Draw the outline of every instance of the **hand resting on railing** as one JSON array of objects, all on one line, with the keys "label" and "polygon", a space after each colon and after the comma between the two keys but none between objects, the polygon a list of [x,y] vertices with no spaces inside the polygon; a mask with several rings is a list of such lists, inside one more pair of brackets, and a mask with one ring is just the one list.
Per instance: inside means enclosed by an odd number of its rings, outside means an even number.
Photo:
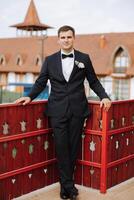
[{"label": "hand resting on railing", "polygon": [[13,103],[19,104],[26,105],[30,103],[31,102],[31,98],[29,97],[22,97],[18,99]]}]

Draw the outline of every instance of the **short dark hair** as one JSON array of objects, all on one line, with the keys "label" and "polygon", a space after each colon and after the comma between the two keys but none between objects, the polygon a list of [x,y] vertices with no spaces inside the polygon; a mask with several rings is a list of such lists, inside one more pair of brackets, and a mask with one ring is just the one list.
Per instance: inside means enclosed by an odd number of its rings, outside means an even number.
[{"label": "short dark hair", "polygon": [[66,25],[63,26],[58,29],[58,38],[61,32],[65,32],[71,30],[73,32],[73,36],[75,36],[75,29],[73,27]]}]

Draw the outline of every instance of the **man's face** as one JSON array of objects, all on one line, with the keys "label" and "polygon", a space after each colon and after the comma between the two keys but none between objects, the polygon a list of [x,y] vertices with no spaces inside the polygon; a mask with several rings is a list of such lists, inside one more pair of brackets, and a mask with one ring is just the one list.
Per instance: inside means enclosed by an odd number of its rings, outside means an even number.
[{"label": "man's face", "polygon": [[71,30],[67,30],[69,31],[60,32],[58,39],[58,43],[60,44],[61,49],[67,52],[70,52],[73,48],[75,38],[72,31]]}]

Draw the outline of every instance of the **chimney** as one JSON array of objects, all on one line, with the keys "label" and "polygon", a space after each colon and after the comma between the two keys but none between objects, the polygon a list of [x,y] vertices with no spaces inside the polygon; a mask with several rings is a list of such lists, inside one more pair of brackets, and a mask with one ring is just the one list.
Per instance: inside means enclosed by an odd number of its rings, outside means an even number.
[{"label": "chimney", "polygon": [[105,47],[106,43],[106,39],[104,35],[101,35],[100,38],[100,43],[99,44],[101,49],[103,49]]}]

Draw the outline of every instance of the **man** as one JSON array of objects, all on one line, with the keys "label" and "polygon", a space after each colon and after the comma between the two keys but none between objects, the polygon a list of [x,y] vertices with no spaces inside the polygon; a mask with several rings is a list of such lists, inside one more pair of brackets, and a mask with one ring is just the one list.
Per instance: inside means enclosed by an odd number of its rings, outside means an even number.
[{"label": "man", "polygon": [[90,112],[88,109],[88,103],[85,94],[84,85],[84,81],[86,77],[90,86],[96,94],[100,97],[101,101],[100,106],[103,107],[107,112],[111,105],[109,98],[104,89],[98,80],[95,74],[92,64],[88,55],[74,49],[75,31],[72,27],[68,26],[62,26],[58,31],[58,42],[60,46],[61,50],[47,57],[46,58],[43,64],[41,72],[32,89],[28,97],[23,97],[17,100],[16,103],[23,103],[23,106],[27,104],[37,96],[46,86],[47,81],[49,78],[51,85],[51,91],[47,106],[46,113],[50,118],[51,125],[53,129],[56,148],[56,151],[59,169],[61,190],[60,193],[60,197],[63,199],[69,199],[75,200],[78,194],[78,190],[74,184],[73,176],[75,164],[76,159],[82,131],[85,119],[87,118]]}]

